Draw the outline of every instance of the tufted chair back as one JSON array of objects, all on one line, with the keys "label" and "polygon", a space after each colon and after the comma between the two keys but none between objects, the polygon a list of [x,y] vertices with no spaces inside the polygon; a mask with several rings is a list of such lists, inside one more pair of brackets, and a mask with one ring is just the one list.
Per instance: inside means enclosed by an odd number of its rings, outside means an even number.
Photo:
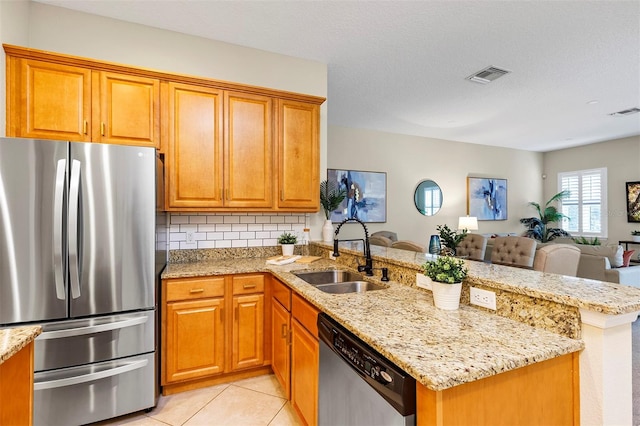
[{"label": "tufted chair back", "polygon": [[537,250],[535,256],[533,267],[534,270],[543,272],[552,273],[576,277],[581,254],[581,250],[574,245],[568,244],[549,244]]},{"label": "tufted chair back", "polygon": [[425,246],[419,244],[411,241],[401,240],[402,241],[397,241],[392,243],[391,248],[401,249],[418,252],[425,252]]},{"label": "tufted chair back", "polygon": [[484,261],[484,259],[487,243],[487,237],[477,234],[467,234],[457,247],[456,250],[456,255],[461,256],[466,256],[472,260]]},{"label": "tufted chair back", "polygon": [[390,239],[386,237],[379,235],[372,235],[369,239],[370,244],[373,245],[389,247],[392,245],[393,241]]},{"label": "tufted chair back", "polygon": [[497,264],[520,267],[524,268],[531,269],[533,265],[537,242],[536,240],[527,237],[509,236],[497,237],[494,239],[493,250],[491,256],[491,262]]},{"label": "tufted chair back", "polygon": [[397,235],[398,234],[392,231],[386,231],[382,230],[384,231],[379,231],[372,233],[370,237],[375,237],[380,236],[388,239],[392,242],[394,242],[398,240]]}]

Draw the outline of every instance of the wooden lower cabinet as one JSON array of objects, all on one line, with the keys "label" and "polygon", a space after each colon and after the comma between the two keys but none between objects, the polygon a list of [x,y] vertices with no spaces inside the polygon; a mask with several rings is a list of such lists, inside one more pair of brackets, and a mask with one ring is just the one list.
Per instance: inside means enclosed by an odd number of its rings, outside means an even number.
[{"label": "wooden lower cabinet", "polygon": [[290,313],[275,297],[272,298],[271,311],[272,331],[271,329],[272,355],[271,367],[276,378],[281,385],[288,400],[291,396],[290,391],[290,371],[291,365],[290,361],[291,355],[290,349],[291,333],[291,322]]},{"label": "wooden lower cabinet", "polygon": [[33,420],[33,398],[34,364],[33,358],[34,354],[34,343],[31,342],[0,365],[0,425],[31,425]]},{"label": "wooden lower cabinet", "polygon": [[493,425],[497,426],[526,425],[579,425],[580,421],[578,352],[576,352],[472,382],[441,391],[433,391],[417,383],[417,425],[422,426],[451,425]]},{"label": "wooden lower cabinet", "polygon": [[264,360],[263,339],[264,327],[264,294],[251,294],[253,295],[238,296],[234,297],[233,303],[234,315],[233,336],[232,369],[235,370],[263,365]]},{"label": "wooden lower cabinet", "polygon": [[291,326],[292,330],[291,359],[291,404],[304,423],[310,425],[317,425],[318,381],[319,357],[319,343],[317,337],[313,335],[296,320],[294,319]]}]

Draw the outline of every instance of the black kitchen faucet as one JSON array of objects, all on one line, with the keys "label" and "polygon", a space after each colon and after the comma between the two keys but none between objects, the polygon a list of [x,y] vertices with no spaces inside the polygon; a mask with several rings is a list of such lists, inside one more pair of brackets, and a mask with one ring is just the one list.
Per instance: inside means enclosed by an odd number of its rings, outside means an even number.
[{"label": "black kitchen faucet", "polygon": [[[365,265],[358,265],[358,272],[365,272],[367,276],[373,276],[373,270],[371,254],[370,247],[368,230],[365,224],[360,220],[356,218],[347,218],[342,221],[337,227],[335,232],[333,257],[339,257],[338,244],[341,241],[363,241],[364,246],[363,251],[365,258]],[[351,239],[341,240],[337,239],[340,229],[344,223],[353,221],[361,224],[364,230],[365,235],[365,239]]]}]

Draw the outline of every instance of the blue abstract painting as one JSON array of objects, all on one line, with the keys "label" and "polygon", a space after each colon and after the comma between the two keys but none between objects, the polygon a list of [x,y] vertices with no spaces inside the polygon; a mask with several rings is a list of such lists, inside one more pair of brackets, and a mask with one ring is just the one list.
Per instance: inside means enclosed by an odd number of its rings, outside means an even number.
[{"label": "blue abstract painting", "polygon": [[477,217],[478,220],[507,220],[507,179],[483,178],[468,177],[468,215]]},{"label": "blue abstract painting", "polygon": [[338,208],[331,213],[331,220],[335,223],[341,222],[345,219],[350,218],[356,218],[364,222],[386,222],[386,173],[382,172],[374,172],[347,170],[327,169],[327,176],[328,182],[334,184],[337,188],[341,188],[345,190],[346,196]]}]

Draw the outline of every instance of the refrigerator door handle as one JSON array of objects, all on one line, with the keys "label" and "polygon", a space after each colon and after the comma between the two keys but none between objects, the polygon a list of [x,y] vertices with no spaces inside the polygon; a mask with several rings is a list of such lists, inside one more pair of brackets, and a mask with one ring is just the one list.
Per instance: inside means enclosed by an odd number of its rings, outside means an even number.
[{"label": "refrigerator door handle", "polygon": [[126,328],[146,323],[149,317],[145,315],[133,318],[126,319],[122,321],[118,321],[92,326],[86,326],[63,330],[45,331],[37,337],[37,340],[43,340],[64,338],[85,335]]},{"label": "refrigerator door handle", "polygon": [[101,379],[118,375],[145,367],[148,363],[148,359],[128,363],[125,365],[99,372],[70,377],[54,380],[34,383],[34,391],[57,388],[75,385]]},{"label": "refrigerator door handle", "polygon": [[81,162],[74,159],[72,162],[70,182],[69,199],[68,237],[69,257],[69,267],[72,299],[76,299],[80,297],[80,282],[79,263],[80,265],[78,242],[78,230],[79,208],[80,196],[79,192],[80,188],[80,180]]},{"label": "refrigerator door handle", "polygon": [[57,163],[55,184],[54,205],[53,251],[54,261],[54,271],[56,294],[57,299],[63,300],[66,298],[65,289],[63,247],[63,228],[64,224],[63,219],[65,181],[66,175],[66,159],[60,159]]}]

